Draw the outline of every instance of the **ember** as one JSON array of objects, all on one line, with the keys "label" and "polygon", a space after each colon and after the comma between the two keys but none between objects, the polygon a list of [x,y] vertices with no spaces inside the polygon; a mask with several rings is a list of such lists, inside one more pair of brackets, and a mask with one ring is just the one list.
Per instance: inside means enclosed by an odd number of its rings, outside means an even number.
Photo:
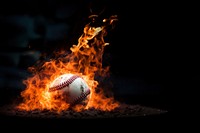
[{"label": "ember", "polygon": [[104,51],[104,47],[109,44],[104,41],[104,37],[107,33],[107,26],[112,25],[114,21],[117,21],[116,16],[112,16],[108,19],[104,19],[101,26],[94,27],[91,22],[85,26],[83,33],[78,40],[78,45],[73,45],[70,49],[72,52],[66,55],[66,50],[60,50],[59,52],[55,52],[56,58],[46,62],[40,66],[30,67],[29,69],[33,74],[33,76],[28,78],[22,82],[26,85],[26,89],[21,93],[22,99],[23,97],[23,102],[18,105],[17,109],[28,111],[35,110],[50,110],[58,112],[69,109],[69,104],[59,99],[54,99],[51,95],[48,90],[52,82],[58,77],[63,74],[69,73],[79,75],[86,81],[91,91],[90,97],[88,103],[84,106],[78,104],[72,108],[76,111],[81,111],[92,108],[97,109],[104,111],[110,111],[114,109],[119,106],[119,102],[115,101],[114,97],[105,95],[105,88],[99,88],[99,83],[95,77],[99,76],[104,77],[109,76],[109,66],[103,67],[102,63],[102,59]]}]

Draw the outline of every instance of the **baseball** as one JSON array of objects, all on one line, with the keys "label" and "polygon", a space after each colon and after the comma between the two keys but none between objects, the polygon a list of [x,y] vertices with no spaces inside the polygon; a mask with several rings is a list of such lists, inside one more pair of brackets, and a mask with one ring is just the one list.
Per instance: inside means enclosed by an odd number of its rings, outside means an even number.
[{"label": "baseball", "polygon": [[79,103],[80,103],[86,99],[90,93],[90,90],[85,80],[81,77],[77,75],[73,74],[64,74],[58,77],[51,83],[49,88],[49,92],[56,92],[56,93],[58,97],[63,99],[68,103],[71,105],[73,105]]}]

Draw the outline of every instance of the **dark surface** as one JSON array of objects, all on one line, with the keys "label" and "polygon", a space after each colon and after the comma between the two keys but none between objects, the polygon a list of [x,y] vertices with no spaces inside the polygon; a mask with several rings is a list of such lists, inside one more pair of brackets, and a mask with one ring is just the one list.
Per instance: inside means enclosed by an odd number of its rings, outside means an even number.
[{"label": "dark surface", "polygon": [[[173,120],[170,119],[165,116],[149,116],[145,117],[125,118],[115,118],[109,119],[111,118],[103,119],[92,119],[94,120],[88,119],[71,120],[61,119],[55,119],[51,120],[47,119],[23,119],[25,118],[19,119],[7,118],[2,125],[4,130],[9,131],[16,130],[14,131],[26,132],[31,130],[31,131],[36,132],[43,131],[41,132],[47,131],[45,132],[57,131],[61,132],[65,130],[76,132],[93,132],[97,130],[101,132],[109,131],[116,132],[120,130],[128,132],[129,131],[152,131],[157,132],[164,128],[165,131],[172,131],[177,130],[176,128],[180,126],[178,125],[172,124]],[[8,127],[8,125],[12,125],[12,129]],[[160,120],[162,119],[163,121]]]},{"label": "dark surface", "polygon": [[32,131],[43,130],[49,131],[54,130],[60,130],[67,129],[76,131],[81,129],[79,128],[84,128],[81,130],[89,130],[89,132],[99,127],[98,131],[102,131],[107,129],[114,131],[121,129],[127,131],[133,128],[136,130],[140,127],[137,126],[144,126],[141,128],[146,128],[147,124],[151,129],[155,129],[159,126],[165,127],[167,122],[169,128],[171,123],[173,119],[168,116],[170,116],[167,111],[154,108],[137,105],[121,104],[119,107],[111,111],[103,111],[95,109],[90,109],[79,112],[76,112],[72,110],[67,110],[62,112],[58,114],[56,112],[52,112],[48,110],[44,110],[40,111],[38,110],[30,111],[26,111],[15,109],[10,106],[6,106],[2,108],[1,115],[4,115],[1,119],[1,125],[6,126],[7,124],[12,126],[15,130],[19,130],[24,131],[22,127],[29,129],[33,128]]},{"label": "dark surface", "polygon": [[169,113],[165,110],[164,110],[148,107],[138,105],[134,105],[122,104],[121,105],[113,110],[109,111],[105,111],[92,108],[78,112],[75,111],[71,109],[65,110],[58,113],[57,112],[44,109],[45,110],[34,110],[30,111],[20,110],[15,108],[11,106],[6,106],[1,108],[1,114],[3,114],[7,116],[12,116],[18,118],[38,119],[70,119],[68,120],[75,119],[104,119],[109,118],[107,119],[118,118],[122,118],[144,116],[162,115],[166,113]]}]

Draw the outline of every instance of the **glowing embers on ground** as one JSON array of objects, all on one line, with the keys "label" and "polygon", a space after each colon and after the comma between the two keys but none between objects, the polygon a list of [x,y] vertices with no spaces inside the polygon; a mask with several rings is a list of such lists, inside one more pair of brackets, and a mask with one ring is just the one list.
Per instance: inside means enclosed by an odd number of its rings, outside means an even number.
[{"label": "glowing embers on ground", "polygon": [[66,55],[66,50],[60,50],[59,52],[55,52],[57,58],[47,61],[40,66],[30,67],[29,69],[33,74],[33,76],[26,79],[23,82],[26,86],[25,90],[20,93],[23,99],[23,102],[16,106],[19,109],[28,111],[33,110],[50,110],[58,112],[69,109],[70,105],[65,101],[58,99],[52,98],[52,94],[48,91],[51,83],[58,77],[61,75],[70,73],[81,76],[87,83],[90,89],[91,93],[86,105],[78,104],[72,108],[76,111],[79,111],[91,108],[97,109],[105,111],[110,111],[114,109],[119,106],[119,102],[115,101],[114,97],[112,96],[109,97],[105,95],[105,88],[99,88],[99,82],[95,79],[95,75],[96,76],[104,77],[109,76],[109,66],[103,67],[102,62],[103,55],[104,51],[104,47],[109,44],[103,41],[107,33],[107,26],[112,25],[115,20],[116,20],[116,16],[112,16],[108,19],[104,19],[101,26],[94,27],[91,23],[87,24],[84,28],[83,33],[78,40],[78,44],[74,45],[70,48],[71,52]]}]

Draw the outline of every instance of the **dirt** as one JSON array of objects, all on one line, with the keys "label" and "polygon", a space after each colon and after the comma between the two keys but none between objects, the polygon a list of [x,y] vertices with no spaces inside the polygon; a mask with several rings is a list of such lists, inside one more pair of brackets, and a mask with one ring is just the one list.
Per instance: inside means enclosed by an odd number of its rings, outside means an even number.
[{"label": "dirt", "polygon": [[172,119],[168,119],[168,111],[139,105],[121,104],[119,107],[111,111],[105,111],[99,110],[92,108],[80,112],[76,112],[72,110],[63,111],[59,114],[55,112],[48,110],[37,110],[27,111],[15,109],[11,106],[5,106],[0,108],[0,129],[8,131],[13,131],[13,130],[21,132],[25,132],[29,131],[36,132],[40,131],[49,132],[53,131],[53,130],[57,132],[66,130],[66,131],[80,132],[84,129],[88,132],[98,131],[99,132],[111,131],[112,132],[116,131],[117,132],[123,130],[124,132],[128,132],[132,130],[136,131],[137,130],[141,131],[142,130],[148,130],[153,129],[153,132],[161,127],[165,129],[170,127],[167,121]]},{"label": "dirt", "polygon": [[109,111],[104,111],[92,108],[78,112],[75,111],[71,109],[66,110],[59,113],[55,112],[57,111],[43,110],[36,110],[28,111],[16,109],[12,106],[7,105],[7,106],[2,107],[1,112],[1,114],[3,114],[7,116],[24,117],[31,118],[50,118],[57,119],[55,118],[62,119],[92,119],[111,118],[116,118],[131,117],[142,116],[155,115],[159,115],[167,112],[167,111],[159,109],[148,107],[143,106],[139,105],[135,105],[121,104],[121,105],[113,110]]}]

